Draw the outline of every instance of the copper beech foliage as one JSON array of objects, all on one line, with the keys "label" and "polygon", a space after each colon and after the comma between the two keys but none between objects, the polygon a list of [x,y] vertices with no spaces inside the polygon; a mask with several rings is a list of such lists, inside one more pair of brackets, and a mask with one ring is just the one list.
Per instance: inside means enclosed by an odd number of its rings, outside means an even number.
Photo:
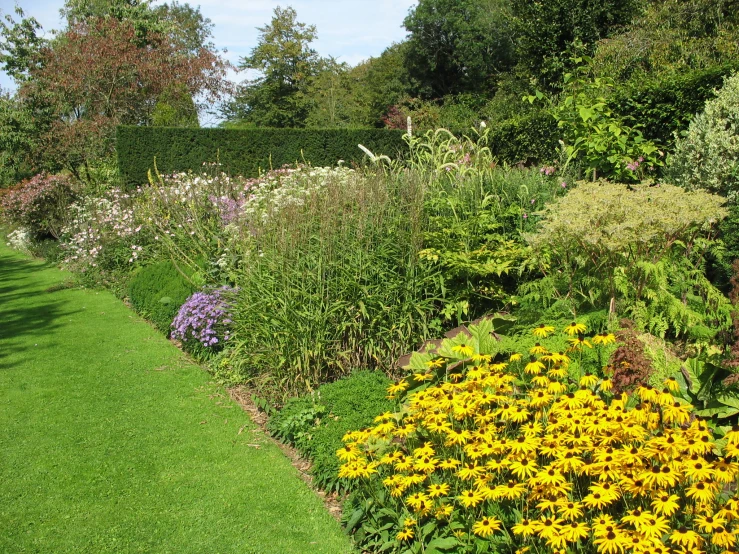
[{"label": "copper beech foliage", "polygon": [[192,53],[164,34],[148,33],[145,42],[138,38],[133,23],[112,18],[91,18],[73,25],[41,52],[41,65],[32,71],[32,78],[21,88],[21,94],[54,113],[54,118],[42,140],[45,157],[58,160],[75,173],[90,158],[110,153],[115,126],[119,124],[147,124],[161,94],[178,86],[204,104],[216,102],[227,90],[226,72],[229,66],[216,52],[204,48]]}]

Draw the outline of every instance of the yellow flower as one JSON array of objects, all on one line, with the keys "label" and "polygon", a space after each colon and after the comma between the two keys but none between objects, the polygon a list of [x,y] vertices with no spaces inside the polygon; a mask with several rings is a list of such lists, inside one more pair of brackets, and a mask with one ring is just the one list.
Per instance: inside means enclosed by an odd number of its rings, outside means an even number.
[{"label": "yellow flower", "polygon": [[512,530],[515,535],[521,535],[525,537],[533,536],[536,532],[533,522],[527,519],[523,519],[512,527]]},{"label": "yellow flower", "polygon": [[571,336],[584,333],[586,331],[586,327],[584,324],[575,322],[574,321],[564,328],[564,332]]},{"label": "yellow flower", "polygon": [[565,525],[562,530],[562,534],[567,542],[576,542],[587,537],[589,533],[589,528],[585,522],[572,521]]},{"label": "yellow flower", "polygon": [[595,539],[593,542],[596,546],[599,552],[605,554],[614,554],[618,552],[623,552],[625,547],[628,543],[623,534],[618,533],[614,530],[608,532],[604,535]]},{"label": "yellow flower", "polygon": [[347,445],[341,448],[336,451],[336,454],[339,459],[343,461],[353,461],[359,459],[361,456],[361,452],[356,445]]},{"label": "yellow flower", "polygon": [[388,394],[394,395],[407,389],[409,385],[407,381],[404,379],[399,382],[395,384],[389,386],[387,390]]},{"label": "yellow flower", "polygon": [[434,516],[437,519],[445,519],[449,517],[452,513],[454,508],[451,504],[444,504],[436,508]]},{"label": "yellow flower", "polygon": [[676,379],[674,377],[670,377],[666,379],[663,383],[670,391],[674,392],[678,392],[680,388],[680,386]]},{"label": "yellow flower", "polygon": [[399,532],[396,536],[397,540],[403,541],[412,539],[414,536],[414,530],[411,528],[404,528],[403,530]]},{"label": "yellow flower", "polygon": [[406,504],[417,510],[423,503],[429,503],[429,497],[422,493],[416,493],[406,498]]},{"label": "yellow flower", "polygon": [[595,335],[592,339],[593,344],[598,345],[607,345],[613,343],[615,343],[616,339],[615,335],[611,333],[600,333]]},{"label": "yellow flower", "polygon": [[474,353],[474,348],[470,345],[464,343],[457,345],[452,347],[452,351],[461,354],[462,356],[471,357]]},{"label": "yellow flower", "polygon": [[582,506],[579,502],[575,502],[567,500],[562,500],[557,502],[557,509],[560,515],[565,519],[571,521],[578,519],[583,513]]},{"label": "yellow flower", "polygon": [[541,323],[538,327],[534,328],[532,332],[535,337],[539,338],[545,338],[555,330],[553,326],[542,324]]},{"label": "yellow flower", "polygon": [[413,375],[413,379],[418,382],[422,382],[426,381],[431,380],[434,378],[434,374],[430,372],[428,373],[414,373]]},{"label": "yellow flower", "polygon": [[580,386],[591,387],[595,387],[597,384],[599,379],[591,373],[587,373],[582,377],[580,378],[579,382]]},{"label": "yellow flower", "polygon": [[428,493],[430,498],[435,498],[447,495],[450,489],[449,484],[445,483],[441,483],[437,484],[433,484],[428,487]]},{"label": "yellow flower", "polygon": [[674,544],[690,548],[696,548],[700,546],[702,539],[698,534],[682,525],[681,527],[673,531],[670,536],[670,541]]},{"label": "yellow flower", "polygon": [[671,517],[679,508],[679,503],[678,505],[679,498],[678,496],[667,492],[658,492],[651,504],[652,508],[659,514],[661,514],[667,517]]},{"label": "yellow flower", "polygon": [[547,349],[542,346],[538,342],[529,350],[530,354],[545,354],[548,352]]},{"label": "yellow flower", "polygon": [[512,362],[518,361],[522,359],[522,354],[518,353],[513,353],[515,354],[511,354],[509,358],[509,361]]},{"label": "yellow flower", "polygon": [[524,367],[524,370],[527,374],[536,375],[546,368],[544,364],[532,357],[530,362]]},{"label": "yellow flower", "polygon": [[444,358],[435,358],[437,359],[430,360],[426,362],[425,363],[425,364],[428,368],[433,369],[439,368],[443,366],[445,361]]},{"label": "yellow flower", "polygon": [[500,529],[502,524],[501,521],[494,517],[484,517],[483,519],[479,520],[473,524],[472,528],[472,532],[484,538],[488,537],[494,532]]},{"label": "yellow flower", "polygon": [[483,495],[479,491],[473,490],[465,490],[457,497],[460,502],[465,508],[474,507],[481,503],[484,499]]}]

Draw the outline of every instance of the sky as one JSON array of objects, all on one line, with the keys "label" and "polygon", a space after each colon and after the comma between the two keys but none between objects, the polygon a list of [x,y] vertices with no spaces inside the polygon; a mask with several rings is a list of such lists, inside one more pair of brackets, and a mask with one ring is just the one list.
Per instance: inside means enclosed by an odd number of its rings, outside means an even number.
[{"label": "sky", "polygon": [[[203,16],[211,19],[213,25],[213,41],[218,49],[227,49],[224,57],[236,65],[241,57],[247,56],[256,44],[259,33],[258,28],[270,22],[275,6],[292,6],[297,12],[299,22],[316,25],[318,38],[312,45],[322,56],[332,56],[353,66],[371,56],[378,56],[387,47],[406,38],[406,30],[401,26],[410,8],[416,4],[416,0],[190,0],[179,0],[199,7]],[[3,16],[12,12],[16,4],[22,8],[27,16],[35,16],[49,37],[51,29],[59,29],[63,26],[59,13],[64,0],[0,0],[0,10]],[[14,89],[12,80],[0,70],[0,86],[4,89]],[[240,81],[246,76],[231,74],[232,80]]]}]

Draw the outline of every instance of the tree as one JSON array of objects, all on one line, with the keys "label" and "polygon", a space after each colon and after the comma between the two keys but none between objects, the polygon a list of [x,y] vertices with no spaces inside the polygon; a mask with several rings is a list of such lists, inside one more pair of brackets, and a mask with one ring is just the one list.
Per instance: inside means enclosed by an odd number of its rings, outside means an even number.
[{"label": "tree", "polygon": [[308,87],[320,68],[320,59],[317,52],[309,46],[317,38],[315,26],[297,22],[297,12],[290,7],[284,9],[278,6],[270,23],[264,27],[258,28],[260,35],[257,46],[253,48],[249,56],[242,58],[238,68],[242,70],[256,70],[261,73],[260,77],[243,83],[236,97],[224,111],[228,118],[263,127],[304,127],[311,106],[306,97]]},{"label": "tree", "polygon": [[439,98],[449,94],[476,92],[492,93],[498,75],[510,69],[514,62],[514,39],[511,27],[511,21],[507,0],[419,0],[418,4],[405,19],[404,24],[409,33],[406,57],[406,65],[410,76],[418,80],[420,86],[417,92],[428,98]]},{"label": "tree", "polygon": [[5,91],[0,90],[0,188],[17,182],[33,175],[35,162],[31,153],[35,150],[38,133],[37,125],[32,113],[18,98]]},{"label": "tree", "polygon": [[23,84],[19,92],[22,97],[50,109],[56,118],[41,138],[41,147],[46,158],[57,161],[81,178],[80,167],[85,170],[90,159],[108,155],[112,152],[114,130],[117,124],[150,124],[159,97],[164,93],[178,88],[192,97],[204,94],[204,101],[216,101],[224,91],[224,80],[227,66],[216,53],[201,48],[196,56],[182,50],[165,36],[151,32],[147,37],[148,44],[142,46],[133,23],[112,18],[92,17],[82,22],[76,23],[53,44],[42,50],[42,64],[31,71],[31,78]]},{"label": "tree", "polygon": [[42,28],[38,21],[32,17],[26,18],[24,12],[20,7],[16,7],[15,12],[22,20],[16,22],[9,13],[4,16],[4,21],[0,19],[0,68],[17,82],[22,82],[28,78],[30,71],[40,63],[40,51],[48,43],[40,34]]},{"label": "tree", "polygon": [[552,90],[561,82],[563,73],[568,69],[568,62],[576,52],[572,49],[575,44],[583,44],[586,48],[577,54],[592,54],[597,41],[608,36],[620,27],[628,24],[639,9],[641,4],[640,0],[549,0],[545,1],[511,0],[511,4],[515,18],[515,29],[517,34],[518,58],[521,69],[529,75],[539,79],[541,87]]}]

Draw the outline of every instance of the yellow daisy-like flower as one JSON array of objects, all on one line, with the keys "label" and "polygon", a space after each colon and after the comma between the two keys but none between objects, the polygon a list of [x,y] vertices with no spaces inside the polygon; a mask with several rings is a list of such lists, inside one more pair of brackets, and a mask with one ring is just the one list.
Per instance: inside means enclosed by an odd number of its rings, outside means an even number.
[{"label": "yellow daisy-like flower", "polygon": [[485,517],[475,522],[472,527],[472,532],[477,535],[486,538],[501,528],[502,522],[498,519],[494,517]]},{"label": "yellow daisy-like flower", "polygon": [[573,336],[584,333],[586,331],[586,327],[584,324],[575,322],[574,321],[564,328],[564,332],[571,336]]},{"label": "yellow daisy-like flower", "polygon": [[600,333],[592,337],[592,343],[596,345],[606,345],[610,344],[615,343],[616,339],[615,335],[611,333]]},{"label": "yellow daisy-like flower", "polygon": [[541,373],[546,367],[544,364],[532,357],[531,361],[524,367],[524,370],[527,374],[534,375]]},{"label": "yellow daisy-like flower", "polygon": [[672,392],[677,392],[680,390],[680,386],[677,380],[673,377],[668,377],[668,378],[664,380],[663,384]]},{"label": "yellow daisy-like flower", "polygon": [[548,350],[542,346],[538,342],[529,350],[530,354],[537,354],[539,355],[548,353]]},{"label": "yellow daisy-like flower", "polygon": [[435,519],[445,519],[449,517],[453,513],[454,507],[450,504],[444,504],[436,508],[434,515]]},{"label": "yellow daisy-like flower", "polygon": [[702,541],[701,537],[698,534],[684,526],[682,526],[670,533],[670,541],[674,544],[689,548],[695,548],[699,547]]},{"label": "yellow daisy-like flower", "polygon": [[536,533],[535,527],[532,521],[528,519],[524,519],[514,525],[511,529],[514,535],[520,535],[526,537],[535,535]]},{"label": "yellow daisy-like flower", "polygon": [[437,483],[435,484],[431,484],[428,488],[428,494],[430,498],[436,498],[442,496],[448,495],[450,489],[450,485],[446,483]]},{"label": "yellow daisy-like flower", "polygon": [[658,492],[655,496],[651,504],[656,513],[663,515],[670,518],[679,508],[679,503],[678,505],[679,498],[678,496],[667,492]]},{"label": "yellow daisy-like flower", "polygon": [[404,528],[403,530],[399,532],[396,536],[397,540],[402,541],[411,540],[414,536],[414,530],[411,528]]},{"label": "yellow daisy-like flower", "polygon": [[416,493],[406,498],[406,504],[417,510],[423,503],[429,503],[429,497],[423,493]]},{"label": "yellow daisy-like flower", "polygon": [[580,378],[579,382],[580,386],[591,387],[595,387],[599,381],[598,377],[597,377],[590,373],[587,373]]},{"label": "yellow daisy-like flower", "polygon": [[443,366],[445,362],[444,358],[435,358],[437,359],[430,360],[426,362],[425,363],[425,364],[428,368],[433,369],[439,368]]},{"label": "yellow daisy-like flower", "polygon": [[542,324],[532,330],[533,335],[538,338],[545,338],[555,330],[553,326]]},{"label": "yellow daisy-like flower", "polygon": [[467,357],[471,357],[475,352],[473,347],[465,343],[461,343],[463,344],[456,345],[452,347],[452,351]]},{"label": "yellow daisy-like flower", "polygon": [[406,390],[409,386],[408,382],[404,379],[397,383],[389,386],[387,390],[388,394],[393,395],[401,392]]},{"label": "yellow daisy-like flower", "polygon": [[418,382],[423,382],[431,380],[434,378],[434,374],[430,372],[426,373],[414,373],[413,375],[413,379]]},{"label": "yellow daisy-like flower", "polygon": [[471,490],[469,489],[464,491],[457,497],[460,502],[465,508],[474,507],[476,506],[484,500],[484,496],[480,492],[476,490]]},{"label": "yellow daisy-like flower", "polygon": [[523,355],[519,353],[515,353],[510,355],[509,360],[511,362],[519,361],[522,359]]}]

